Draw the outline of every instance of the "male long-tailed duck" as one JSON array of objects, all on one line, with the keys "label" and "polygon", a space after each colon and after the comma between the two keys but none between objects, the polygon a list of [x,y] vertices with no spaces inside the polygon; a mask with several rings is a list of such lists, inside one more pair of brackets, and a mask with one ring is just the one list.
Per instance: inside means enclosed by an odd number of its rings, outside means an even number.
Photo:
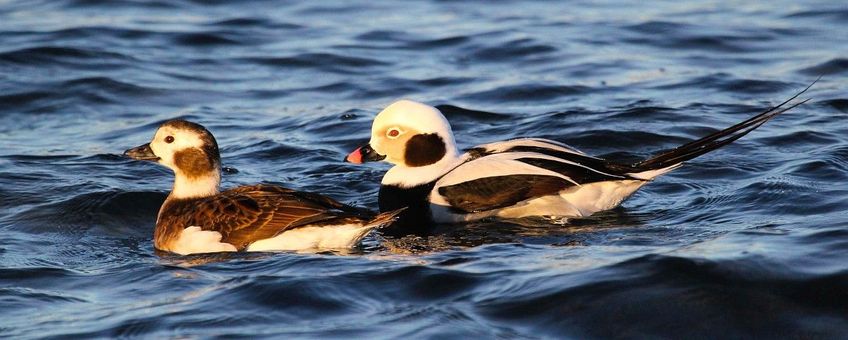
[{"label": "male long-tailed duck", "polygon": [[379,207],[382,212],[408,206],[392,233],[426,232],[427,222],[446,223],[461,223],[492,217],[499,218],[548,217],[557,219],[588,216],[596,212],[614,208],[648,182],[680,166],[684,162],[726,145],[752,131],[777,115],[805,102],[800,102],[786,107],[788,103],[806,91],[808,87],[788,100],[753,117],[730,127],[637,163],[628,164],[591,156],[556,141],[534,138],[520,138],[477,146],[461,153],[457,148],[451,126],[439,110],[431,106],[408,100],[397,101],[380,112],[373,121],[370,142],[350,153],[344,160],[353,163],[383,160],[394,165],[383,177],[379,193]]},{"label": "male long-tailed duck", "polygon": [[171,120],[160,126],[151,142],[125,151],[125,155],[137,160],[153,161],[172,169],[176,175],[172,190],[159,210],[154,233],[154,244],[157,249],[182,254],[234,251],[308,250],[349,248],[357,244],[370,230],[391,223],[399,212],[391,211],[376,216],[364,210],[343,204],[326,196],[269,185],[242,186],[219,192],[221,168],[217,142],[211,133],[201,125],[182,120]]}]

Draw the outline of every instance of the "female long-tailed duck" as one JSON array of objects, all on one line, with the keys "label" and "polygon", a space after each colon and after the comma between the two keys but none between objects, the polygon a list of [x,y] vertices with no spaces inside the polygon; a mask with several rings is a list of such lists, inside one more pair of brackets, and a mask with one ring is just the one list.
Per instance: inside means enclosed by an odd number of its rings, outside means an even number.
[{"label": "female long-tailed duck", "polygon": [[328,197],[313,193],[302,192],[271,185],[242,186],[219,192],[221,168],[217,142],[211,133],[201,125],[182,120],[171,120],[160,126],[151,142],[125,151],[125,155],[137,160],[153,161],[170,168],[176,174],[172,190],[159,210],[154,233],[154,244],[157,249],[182,254],[234,251],[308,250],[349,248],[356,245],[370,230],[393,222],[400,211],[391,211],[375,216],[365,210],[346,205]]},{"label": "female long-tailed duck", "polygon": [[808,87],[788,100],[753,117],[730,127],[637,163],[629,164],[593,157],[556,141],[534,138],[520,138],[477,146],[461,153],[457,148],[451,126],[439,110],[431,106],[408,100],[397,101],[380,112],[373,121],[370,142],[350,153],[344,160],[353,163],[383,160],[394,165],[383,177],[379,193],[379,209],[385,211],[406,207],[392,233],[427,232],[427,222],[446,223],[461,223],[492,217],[500,218],[549,217],[556,219],[588,216],[596,212],[614,208],[648,182],[680,166],[684,162],[726,145],[752,131],[777,115],[805,102],[800,102],[786,107],[788,103],[806,91]]}]

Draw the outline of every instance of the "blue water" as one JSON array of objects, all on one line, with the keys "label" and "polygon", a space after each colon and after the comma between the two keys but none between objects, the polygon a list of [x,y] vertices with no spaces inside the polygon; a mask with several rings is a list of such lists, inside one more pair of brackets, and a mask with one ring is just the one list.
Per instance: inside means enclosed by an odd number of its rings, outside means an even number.
[{"label": "blue water", "polygon": [[[848,6],[844,1],[701,2],[640,5],[629,1],[523,2],[408,1],[400,2],[303,1],[299,2],[189,0],[176,1],[12,0],[0,4],[0,337],[174,337],[245,336],[369,338],[524,338],[763,337],[840,338],[848,333]],[[225,166],[224,187],[264,182],[328,194],[346,202],[375,207],[377,188],[386,165],[353,166],[339,161],[369,136],[370,121],[381,108],[402,97],[443,106],[462,147],[518,136],[548,137],[612,159],[637,160],[726,127],[794,94],[820,75],[825,77],[803,96],[813,100],[777,118],[732,145],[695,160],[642,189],[620,208],[565,225],[531,226],[490,222],[461,227],[444,226],[435,236],[393,239],[371,234],[360,248],[345,253],[228,255],[180,257],[154,252],[151,241],[156,213],[173,178],[164,168],[120,158],[122,150],[149,141],[158,123],[177,116],[206,125],[218,138]]]}]

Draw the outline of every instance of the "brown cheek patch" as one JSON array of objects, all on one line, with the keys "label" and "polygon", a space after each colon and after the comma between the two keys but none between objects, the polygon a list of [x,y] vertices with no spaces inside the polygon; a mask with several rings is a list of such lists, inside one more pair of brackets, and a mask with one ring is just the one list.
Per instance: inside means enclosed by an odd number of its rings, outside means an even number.
[{"label": "brown cheek patch", "polygon": [[207,156],[200,150],[196,148],[191,148],[174,153],[174,161],[177,166],[187,177],[194,178],[203,176],[214,170],[214,166]]},{"label": "brown cheek patch", "polygon": [[436,134],[419,134],[412,137],[406,142],[404,160],[407,166],[415,167],[424,166],[436,163],[443,158],[446,152],[446,147],[442,138]]}]

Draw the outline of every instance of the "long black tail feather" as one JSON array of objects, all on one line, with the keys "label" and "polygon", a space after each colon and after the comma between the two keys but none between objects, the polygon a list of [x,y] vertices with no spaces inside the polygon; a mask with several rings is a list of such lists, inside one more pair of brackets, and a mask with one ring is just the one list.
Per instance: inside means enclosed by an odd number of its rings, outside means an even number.
[{"label": "long black tail feather", "polygon": [[686,144],[643,161],[630,165],[637,172],[661,169],[668,167],[690,160],[714,150],[731,143],[754,130],[769,120],[778,115],[807,102],[810,99],[806,99],[786,107],[785,106],[812,87],[822,77],[819,77],[804,89],[785,101],[755,116],[728,128],[711,134],[695,141]]}]

